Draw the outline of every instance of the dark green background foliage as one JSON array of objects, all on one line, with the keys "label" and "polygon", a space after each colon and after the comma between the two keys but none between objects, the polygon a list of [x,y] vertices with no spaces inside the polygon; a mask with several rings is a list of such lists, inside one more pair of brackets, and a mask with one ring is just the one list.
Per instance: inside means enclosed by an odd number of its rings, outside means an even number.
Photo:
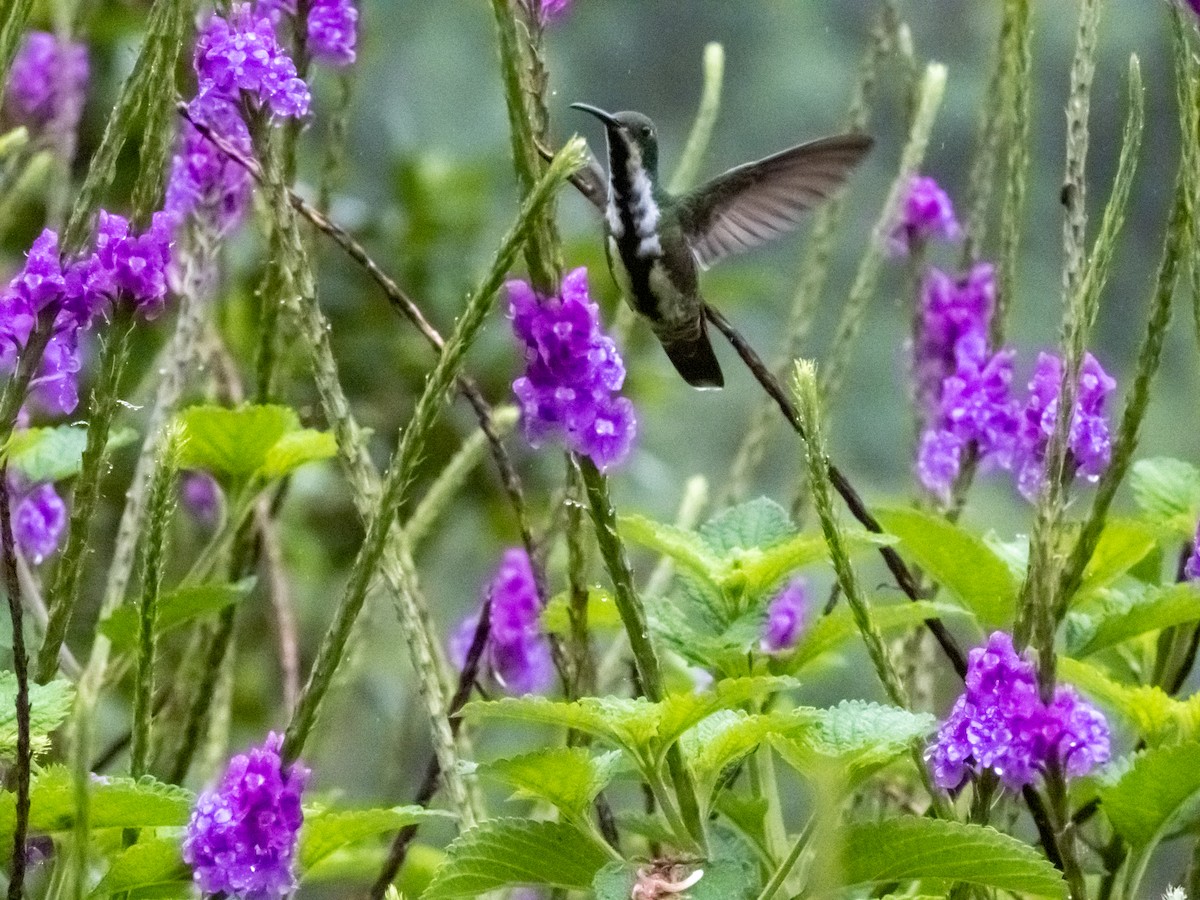
[{"label": "dark green background foliage", "polygon": [[[316,123],[302,139],[302,184],[314,195],[327,165],[336,164],[332,216],[357,234],[445,333],[512,216],[517,203],[491,11],[481,0],[364,0],[359,67],[350,84],[325,71],[315,78]],[[657,120],[666,171],[678,160],[700,94],[702,48],[711,40],[726,47],[726,84],[720,118],[701,175],[839,129],[876,7],[865,0],[721,2],[717,0],[576,0],[573,11],[547,33],[553,129],[561,140],[580,129],[598,150],[603,139],[590,119],[566,108],[573,100],[644,112]],[[1139,53],[1148,90],[1144,154],[1092,350],[1118,381],[1132,367],[1178,153],[1166,15],[1158,2],[1110,0],[1102,27],[1089,163],[1095,217],[1116,166],[1129,53]],[[427,723],[414,697],[407,655],[389,603],[368,604],[356,644],[305,753],[317,789],[384,804],[409,801],[428,756]],[[613,480],[617,508],[669,521],[688,476],[698,472],[719,488],[760,392],[726,345],[718,348],[729,382],[723,393],[694,392],[681,383],[640,323],[628,346],[628,391],[640,413],[637,453]],[[1060,240],[1065,96],[1075,20],[1074,3],[1036,3],[1033,164],[1010,336],[1019,351],[1017,380],[1027,379],[1038,351],[1055,345],[1060,317]],[[912,423],[904,380],[908,308],[902,264],[888,265],[827,427],[832,452],[864,493],[900,504],[912,491]],[[392,313],[374,285],[328,243],[316,242],[320,289],[343,379],[382,465],[434,359],[426,344]],[[948,64],[948,88],[924,168],[960,200],[998,28],[999,4],[968,0],[916,0],[902,5],[918,57]],[[283,508],[286,564],[300,617],[303,667],[310,663],[362,533],[337,465],[325,462],[297,473]],[[504,547],[518,538],[492,468],[485,462],[416,561],[443,635],[475,604]],[[897,70],[883,76],[872,132],[878,143],[853,182],[833,273],[805,355],[821,359],[901,151],[904,114]],[[770,357],[791,301],[803,236],[722,264],[703,279],[706,294]],[[1171,336],[1138,456],[1196,457],[1194,337],[1183,313]],[[283,724],[274,633],[261,601],[240,623],[232,746],[238,747]],[[81,136],[81,160],[92,150],[140,38],[145,3],[97,3],[91,27],[95,76]],[[261,238],[248,228],[231,245],[219,319],[249,373],[257,305],[252,295],[264,256]],[[566,191],[559,203],[568,266],[589,265],[593,292],[611,320],[617,293],[604,266],[599,221],[583,200]],[[1031,528],[1031,511],[1007,477],[984,476],[965,515],[968,525],[1008,537]],[[495,316],[468,359],[468,369],[496,403],[507,400],[520,363],[503,320]],[[539,522],[564,465],[554,449],[534,454],[518,436],[509,440]],[[779,427],[753,493],[788,498],[803,469],[797,443]],[[821,705],[846,696],[880,697],[864,665],[827,670],[800,690],[803,702]],[[166,327],[139,333],[125,397],[134,404],[146,402]],[[289,360],[286,397],[309,426],[324,427],[302,358]],[[426,461],[439,467],[474,424],[463,404],[438,424]],[[12,270],[42,221],[38,200],[4,237],[2,271]],[[322,149],[348,90],[348,138],[342,158],[330,162]],[[101,561],[120,509],[111,490],[94,533]],[[111,485],[125,484],[136,450],[116,451]],[[516,748],[533,746],[516,726],[488,730]],[[871,589],[884,579],[877,561],[863,557],[863,582]],[[125,197],[136,159],[129,153],[114,193]],[[87,603],[97,605],[100,574],[92,571]],[[82,610],[74,625],[90,634],[94,613]],[[956,254],[944,248],[934,260],[953,267]],[[643,576],[653,557],[641,552],[634,561]],[[957,689],[947,668],[942,703]],[[176,542],[199,539],[181,526]]]}]

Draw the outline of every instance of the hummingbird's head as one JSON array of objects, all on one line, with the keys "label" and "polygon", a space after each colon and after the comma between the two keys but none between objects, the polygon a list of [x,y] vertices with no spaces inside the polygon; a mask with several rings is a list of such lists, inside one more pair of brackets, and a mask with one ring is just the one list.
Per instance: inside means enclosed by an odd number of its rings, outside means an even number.
[{"label": "hummingbird's head", "polygon": [[588,113],[599,119],[605,126],[611,150],[615,143],[619,141],[626,148],[626,156],[633,155],[627,151],[635,151],[643,167],[651,173],[656,173],[658,152],[656,128],[651,120],[641,113],[630,111],[611,113],[585,103],[573,103],[571,107]]}]

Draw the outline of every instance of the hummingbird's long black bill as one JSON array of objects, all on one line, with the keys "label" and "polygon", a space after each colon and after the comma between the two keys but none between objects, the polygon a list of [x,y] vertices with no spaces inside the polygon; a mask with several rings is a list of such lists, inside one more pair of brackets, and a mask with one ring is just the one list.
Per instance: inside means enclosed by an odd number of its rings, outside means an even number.
[{"label": "hummingbird's long black bill", "polygon": [[620,124],[611,113],[589,104],[583,103],[572,103],[569,107],[589,113],[599,119],[607,125],[620,128]]}]

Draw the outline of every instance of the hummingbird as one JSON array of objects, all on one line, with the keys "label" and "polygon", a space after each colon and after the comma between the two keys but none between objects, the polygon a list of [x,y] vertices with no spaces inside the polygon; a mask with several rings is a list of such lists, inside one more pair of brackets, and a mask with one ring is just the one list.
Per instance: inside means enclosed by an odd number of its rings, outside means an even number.
[{"label": "hummingbird", "polygon": [[872,146],[871,137],[854,133],[832,136],[797,145],[757,161],[738,166],[679,196],[671,196],[659,182],[657,133],[652,120],[634,111],[611,113],[583,102],[570,105],[601,120],[607,133],[608,177],[595,162],[575,179],[576,186],[604,215],[607,259],[614,278],[633,310],[646,318],[674,367],[689,384],[700,389],[724,387],[723,374],[708,337],[698,272],[729,255],[760,245],[796,227],[803,213],[831,196]]}]

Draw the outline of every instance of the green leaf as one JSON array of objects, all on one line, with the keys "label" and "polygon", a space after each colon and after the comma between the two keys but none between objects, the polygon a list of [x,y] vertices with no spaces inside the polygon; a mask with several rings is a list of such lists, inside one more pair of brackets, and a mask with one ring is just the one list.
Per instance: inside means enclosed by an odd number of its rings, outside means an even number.
[{"label": "green leaf", "polygon": [[777,503],[765,497],[761,497],[724,510],[700,527],[699,534],[710,549],[718,556],[727,556],[738,550],[764,549],[796,534],[797,530],[786,511]]},{"label": "green leaf", "polygon": [[1151,746],[1200,738],[1200,693],[1194,694],[1185,701],[1176,700],[1157,686],[1137,685],[1131,686],[1116,682],[1098,668],[1088,663],[1060,655],[1057,664],[1060,678],[1084,690],[1099,702],[1117,713]]},{"label": "green leaf", "polygon": [[1102,807],[1116,831],[1135,848],[1146,847],[1158,840],[1165,832],[1196,821],[1200,791],[1200,743],[1191,742],[1174,746],[1153,748],[1136,755],[1130,767],[1099,788]]},{"label": "green leaf", "polygon": [[615,751],[594,756],[583,747],[554,747],[519,756],[497,760],[479,767],[481,771],[494,776],[516,789],[515,799],[542,799],[552,804],[568,817],[578,819],[585,817],[592,802],[614,777],[621,765],[621,752]]},{"label": "green leaf", "polygon": [[570,824],[509,818],[489,820],[461,835],[447,847],[447,859],[422,897],[426,900],[457,897],[475,897],[507,886],[543,885],[584,891],[590,887],[597,872],[610,858],[606,850]]},{"label": "green leaf", "polygon": [[282,436],[268,451],[264,462],[258,474],[269,480],[282,478],[306,463],[334,457],[337,452],[336,439],[332,433],[308,429],[302,429]]},{"label": "green leaf", "polygon": [[1006,563],[979,537],[936,515],[914,509],[893,508],[877,510],[877,516],[886,530],[900,539],[902,548],[918,565],[973,612],[985,627],[1005,625],[1012,621],[1017,590],[1017,582]]},{"label": "green leaf", "polygon": [[656,762],[679,736],[717,710],[730,708],[796,684],[791,678],[771,677],[721,679],[709,691],[672,694],[659,703],[652,703],[643,698],[587,697],[572,702],[551,700],[536,696],[515,697],[467,704],[463,711],[465,716],[500,718],[558,726],[581,731],[606,740],[627,751],[639,762]]},{"label": "green leaf", "polygon": [[1181,583],[1128,593],[1105,592],[1078,607],[1068,615],[1064,626],[1068,654],[1080,658],[1139,636],[1173,626],[1200,620],[1200,587],[1192,583]]},{"label": "green leaf", "polygon": [[180,887],[179,896],[185,895],[190,891],[191,871],[183,861],[178,840],[150,839],[140,841],[117,855],[102,879],[91,893],[89,898],[100,898],[137,889],[167,886]]},{"label": "green leaf", "polygon": [[[35,758],[49,749],[49,735],[64,721],[71,711],[75,695],[74,686],[61,678],[42,685],[34,683],[29,685],[31,747]],[[5,671],[0,673],[0,760],[15,761],[17,742],[17,727],[15,705],[17,690],[16,673]]]},{"label": "green leaf", "polygon": [[[162,634],[196,619],[221,610],[246,598],[254,588],[256,578],[251,576],[231,584],[207,584],[183,587],[167,593],[160,600],[156,625],[157,633]],[[131,651],[136,644],[138,625],[138,610],[133,604],[125,604],[116,609],[98,625],[99,630],[110,640],[117,651]]]},{"label": "green leaf", "polygon": [[826,559],[827,551],[824,539],[819,535],[795,535],[766,549],[736,550],[719,575],[719,583],[727,595],[748,597],[751,605],[763,605],[767,600],[767,592],[779,585],[781,581],[801,568]]},{"label": "green leaf", "polygon": [[211,405],[197,405],[184,410],[178,415],[184,427],[186,440],[181,459],[182,467],[206,469],[214,474],[248,478],[264,467],[269,452],[284,435],[301,429],[299,419],[294,409],[277,405],[244,405],[235,409]]},{"label": "green leaf", "polygon": [[780,729],[779,717],[747,714],[741,711],[721,710],[704,719],[685,734],[682,741],[685,757],[689,763],[699,787],[702,801],[707,802],[725,769],[751,752],[773,731]]},{"label": "green leaf", "polygon": [[449,813],[416,806],[400,806],[391,808],[380,808],[360,810],[330,810],[306,811],[299,844],[298,859],[301,872],[308,872],[338,851],[360,841],[382,834],[395,832],[409,825],[435,818],[449,817]]},{"label": "green leaf", "polygon": [[[599,586],[590,586],[588,590],[587,610],[589,630],[619,628],[621,625],[621,619],[611,592]],[[568,592],[563,592],[552,597],[541,614],[542,627],[550,633],[567,636],[570,632],[569,608],[570,600]]]},{"label": "green leaf", "polygon": [[1146,524],[1131,520],[1114,519],[1106,523],[1093,554],[1084,571],[1078,596],[1085,596],[1109,585],[1134,567],[1155,548],[1157,541],[1156,533]]},{"label": "green leaf", "polygon": [[[858,638],[859,633],[850,610],[843,604],[832,613],[819,619],[804,633],[792,654],[780,658],[777,664],[782,671],[793,674],[845,643]],[[872,617],[877,627],[884,633],[915,626],[930,618],[962,617],[968,613],[957,605],[927,601],[915,601],[872,606]]]},{"label": "green leaf", "polygon": [[[159,782],[149,776],[140,779],[112,776],[106,777],[94,776],[89,786],[90,802],[89,824],[92,829],[123,828],[181,827],[187,822],[195,795],[183,788]],[[31,783],[29,830],[33,833],[57,834],[70,830],[74,823],[75,808],[74,786],[71,773],[64,766],[50,766],[38,773]],[[0,845],[11,844],[15,818],[15,796],[4,790],[0,795]]]},{"label": "green leaf", "polygon": [[[11,467],[32,483],[56,482],[78,474],[87,440],[87,429],[80,426],[63,425],[51,427],[32,428],[14,432],[8,443],[8,457]],[[108,443],[108,450],[112,451],[133,441],[138,434],[130,428],[112,429]]]},{"label": "green leaf", "polygon": [[825,710],[797,710],[789,716],[795,724],[788,728],[777,728],[770,741],[786,762],[802,774],[827,770],[818,763],[820,758],[837,761],[852,786],[860,783],[877,770],[908,753],[913,743],[929,734],[937,724],[931,715],[914,713],[895,707],[853,700]]},{"label": "green leaf", "polygon": [[906,817],[877,822],[855,824],[846,830],[841,870],[846,885],[934,879],[969,884],[1024,895],[1065,899],[1068,891],[1060,873],[1040,854],[1027,844],[988,827],[915,817]]},{"label": "green leaf", "polygon": [[660,523],[640,515],[633,514],[619,516],[619,530],[623,539],[655,551],[669,557],[683,568],[711,582],[721,565],[720,559],[697,534],[664,523]]},{"label": "green leaf", "polygon": [[1200,470],[1188,463],[1169,458],[1153,458],[1139,461],[1133,465],[1130,480],[1135,502],[1157,524],[1172,530],[1182,537],[1191,537],[1200,514]]}]

